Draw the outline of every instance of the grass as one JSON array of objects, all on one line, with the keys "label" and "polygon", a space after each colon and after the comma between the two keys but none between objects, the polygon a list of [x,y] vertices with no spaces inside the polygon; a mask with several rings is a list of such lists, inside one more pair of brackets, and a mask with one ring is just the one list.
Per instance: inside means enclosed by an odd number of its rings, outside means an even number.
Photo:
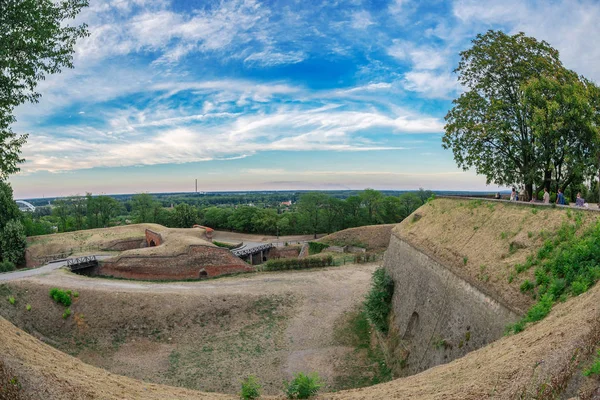
[{"label": "grass", "polygon": [[71,311],[70,308],[67,307],[63,313],[62,317],[64,318],[62,319],[66,319],[71,315]]},{"label": "grass", "polygon": [[391,311],[391,303],[394,290],[394,282],[391,277],[382,266],[373,272],[371,288],[366,297],[364,305],[366,315],[368,319],[378,331],[384,334],[388,332],[388,317]]},{"label": "grass", "polygon": [[600,376],[600,350],[597,350],[597,355],[590,366],[583,371],[583,375],[588,377],[593,376]]},{"label": "grass", "polygon": [[29,311],[31,311],[32,308],[30,304],[27,304],[26,306],[26,310]]},{"label": "grass", "polygon": [[50,296],[56,303],[64,305],[64,306],[69,307],[72,303],[71,295],[71,291],[66,291],[56,288],[52,288],[49,293],[50,293]]},{"label": "grass", "polygon": [[323,385],[322,380],[316,372],[305,374],[301,372],[295,373],[292,380],[284,383],[284,390],[288,399],[307,399],[316,395]]},{"label": "grass", "polygon": [[16,304],[15,303],[15,299],[14,296],[9,296],[8,298],[8,302],[12,305]]},{"label": "grass", "polygon": [[241,387],[240,398],[243,399],[248,400],[259,399],[262,387],[258,381],[258,379],[253,375],[251,375],[241,382]]},{"label": "grass", "polygon": [[528,263],[537,266],[535,272],[535,283],[528,282],[526,287],[524,282],[521,288],[533,291],[538,301],[535,305],[531,307],[526,316],[516,324],[508,327],[509,331],[517,333],[523,329],[527,323],[539,321],[547,315],[555,302],[564,300],[569,296],[576,296],[585,292],[600,279],[600,222],[597,222],[580,235],[578,232],[583,223],[577,221],[577,214],[574,223],[564,223],[552,237],[546,239],[537,254],[537,258]]}]

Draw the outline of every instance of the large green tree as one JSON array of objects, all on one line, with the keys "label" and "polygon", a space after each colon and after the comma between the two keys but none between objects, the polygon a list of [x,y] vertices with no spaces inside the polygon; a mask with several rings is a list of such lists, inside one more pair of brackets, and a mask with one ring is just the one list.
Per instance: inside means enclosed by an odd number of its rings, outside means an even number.
[{"label": "large green tree", "polygon": [[87,35],[86,25],[71,26],[66,21],[71,20],[88,4],[87,0],[0,0],[0,180],[5,179],[11,174],[19,171],[18,164],[24,161],[20,155],[20,148],[25,143],[27,135],[19,136],[13,132],[10,126],[15,120],[13,111],[17,106],[26,102],[37,102],[40,96],[36,89],[37,83],[47,75],[60,72],[62,68],[72,68],[74,48],[77,39]]},{"label": "large green tree", "polygon": [[[452,150],[457,164],[464,169],[474,168],[477,173],[486,176],[487,182],[502,185],[525,185],[528,194],[533,193],[533,186],[547,169],[555,167],[556,153],[565,149],[565,144],[548,139],[548,135],[558,138],[566,131],[535,117],[536,108],[545,108],[544,104],[533,105],[532,101],[539,93],[533,93],[544,88],[536,87],[535,80],[543,80],[542,85],[554,80],[562,85],[587,85],[584,81],[563,67],[558,52],[547,43],[522,34],[508,35],[500,31],[489,31],[476,37],[471,48],[460,53],[461,59],[456,70],[459,81],[466,90],[453,103],[453,108],[447,113],[443,147]],[[580,149],[586,146],[589,135],[577,129],[573,129],[568,143]],[[568,118],[570,127],[585,126],[591,123],[589,113],[572,113]],[[582,154],[574,164],[588,157]],[[560,81],[566,75],[570,76],[569,80]],[[526,93],[529,87],[530,97]]]}]

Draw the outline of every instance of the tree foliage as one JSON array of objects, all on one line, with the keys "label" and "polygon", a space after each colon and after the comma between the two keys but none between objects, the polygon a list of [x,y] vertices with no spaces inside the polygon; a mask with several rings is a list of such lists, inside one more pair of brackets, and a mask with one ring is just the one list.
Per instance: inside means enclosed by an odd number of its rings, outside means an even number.
[{"label": "tree foliage", "polygon": [[20,156],[20,148],[25,143],[27,135],[19,136],[14,133],[10,126],[15,120],[13,113],[15,107],[26,102],[37,102],[40,96],[36,89],[37,83],[48,75],[60,72],[62,68],[72,68],[74,48],[77,39],[87,35],[86,25],[72,26],[65,22],[75,18],[82,8],[88,5],[87,0],[64,0],[60,1],[44,0],[0,0],[0,179],[6,179],[8,175],[19,171],[18,164],[24,161]]},{"label": "tree foliage", "polygon": [[466,170],[472,168],[479,174],[485,175],[488,183],[503,185],[525,185],[529,195],[533,194],[533,186],[545,180],[547,184],[552,176],[561,183],[581,182],[589,167],[594,165],[592,154],[597,154],[598,130],[597,108],[594,115],[595,85],[563,67],[558,52],[547,43],[521,33],[510,36],[500,31],[489,31],[476,37],[471,48],[460,53],[461,59],[457,68],[458,80],[467,89],[453,103],[453,107],[447,114],[443,147],[452,150],[458,166]]},{"label": "tree foliage", "polygon": [[9,261],[16,265],[23,263],[25,255],[26,244],[27,246],[25,231],[23,226],[19,220],[14,219],[5,224],[0,233],[0,256],[3,261]]}]

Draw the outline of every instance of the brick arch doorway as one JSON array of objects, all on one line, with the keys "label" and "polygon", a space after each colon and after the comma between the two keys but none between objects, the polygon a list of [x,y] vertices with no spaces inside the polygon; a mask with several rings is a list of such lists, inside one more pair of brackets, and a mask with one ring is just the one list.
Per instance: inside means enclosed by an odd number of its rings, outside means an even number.
[{"label": "brick arch doorway", "polygon": [[155,247],[156,245],[155,241],[152,239],[151,241],[150,239],[149,246],[150,247]]},{"label": "brick arch doorway", "polygon": [[199,271],[199,279],[207,278],[208,277],[208,273],[203,269]]}]

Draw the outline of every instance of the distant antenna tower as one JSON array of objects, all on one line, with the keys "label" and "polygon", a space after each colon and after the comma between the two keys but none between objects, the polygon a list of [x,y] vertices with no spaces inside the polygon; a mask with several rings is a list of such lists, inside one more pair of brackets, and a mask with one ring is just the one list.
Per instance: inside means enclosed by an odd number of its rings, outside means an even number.
[{"label": "distant antenna tower", "polygon": [[195,189],[196,195],[198,193],[197,180],[196,178],[195,180]]}]

